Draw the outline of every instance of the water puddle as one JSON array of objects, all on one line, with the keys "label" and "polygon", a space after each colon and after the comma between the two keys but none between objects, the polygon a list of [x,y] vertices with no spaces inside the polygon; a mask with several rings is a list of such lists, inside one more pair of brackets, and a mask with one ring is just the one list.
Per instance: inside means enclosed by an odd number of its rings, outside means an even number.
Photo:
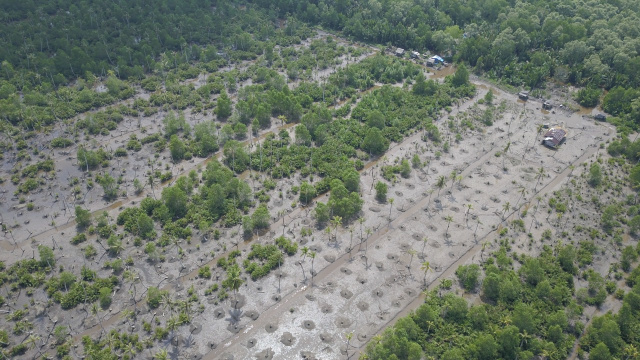
[{"label": "water puddle", "polygon": [[455,73],[456,69],[454,66],[450,65],[439,69],[435,71],[431,77],[434,78],[438,79],[443,78],[449,75],[451,75]]}]

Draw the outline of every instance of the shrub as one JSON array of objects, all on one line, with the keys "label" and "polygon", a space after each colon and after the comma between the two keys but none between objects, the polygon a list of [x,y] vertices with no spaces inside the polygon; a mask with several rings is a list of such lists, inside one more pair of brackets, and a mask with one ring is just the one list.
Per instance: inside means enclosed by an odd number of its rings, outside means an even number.
[{"label": "shrub", "polygon": [[378,181],[375,185],[376,194],[376,198],[377,200],[382,202],[386,201],[387,191],[387,186],[384,182]]},{"label": "shrub", "polygon": [[81,234],[78,234],[72,238],[71,243],[74,245],[76,245],[85,241],[86,241],[86,235],[83,233],[79,233]]},{"label": "shrub", "polygon": [[122,157],[127,156],[127,152],[125,148],[120,147],[116,149],[114,153],[114,156],[118,157]]},{"label": "shrub", "polygon": [[295,255],[298,249],[298,244],[288,239],[283,236],[280,236],[275,240],[276,244],[279,248],[283,250],[290,256]]},{"label": "shrub", "polygon": [[111,289],[106,287],[104,287],[99,290],[99,298],[100,306],[104,309],[108,308],[111,304],[112,301],[111,296]]},{"label": "shrub", "polygon": [[203,266],[205,267],[201,267],[198,272],[198,276],[201,278],[210,279],[212,275],[211,272],[210,267],[208,266]]},{"label": "shrub", "polygon": [[73,144],[73,141],[69,139],[59,137],[51,140],[51,144],[50,142],[51,147],[56,148],[65,148]]},{"label": "shrub", "polygon": [[317,194],[316,188],[312,185],[307,182],[303,182],[300,187],[299,194],[299,202],[303,204],[307,204],[310,203]]},{"label": "shrub", "polygon": [[6,330],[0,330],[0,347],[4,347],[8,346],[9,342],[9,339],[8,334]]},{"label": "shrub", "polygon": [[577,102],[581,105],[585,107],[594,107],[598,104],[600,96],[602,92],[599,88],[588,87],[582,89],[577,92],[576,97]]},{"label": "shrub", "polygon": [[75,206],[75,212],[76,224],[79,229],[84,229],[91,225],[91,214],[88,210],[84,209],[79,206]]},{"label": "shrub", "polygon": [[470,265],[462,265],[456,270],[456,274],[465,290],[470,292],[474,290],[478,283],[480,274],[480,267],[476,264],[472,264]]},{"label": "shrub", "polygon": [[147,295],[147,303],[151,309],[153,309],[158,308],[162,300],[162,297],[169,293],[165,290],[160,290],[156,287],[153,287],[153,286],[148,288]]},{"label": "shrub", "polygon": [[600,186],[603,180],[601,168],[599,164],[595,163],[591,165],[589,172],[588,178],[588,182],[592,187],[596,187]]}]

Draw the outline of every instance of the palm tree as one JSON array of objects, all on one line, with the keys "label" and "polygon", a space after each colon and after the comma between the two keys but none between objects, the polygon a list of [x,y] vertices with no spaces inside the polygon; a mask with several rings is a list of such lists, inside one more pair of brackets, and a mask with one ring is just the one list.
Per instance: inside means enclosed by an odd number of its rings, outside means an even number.
[{"label": "palm tree", "polygon": [[500,321],[500,322],[504,327],[508,326],[512,324],[512,320],[510,316],[508,315],[504,315]]},{"label": "palm tree", "polygon": [[470,204],[466,204],[465,207],[467,207],[467,210],[465,214],[465,220],[469,221],[468,220],[467,218],[468,216],[470,211],[473,207],[473,205],[469,203]]},{"label": "palm tree", "polygon": [[510,148],[511,142],[509,141],[506,145],[504,149],[503,150],[504,155],[503,158],[503,163],[502,165],[503,171],[506,171],[507,169],[505,165],[505,162],[506,156]]},{"label": "palm tree", "polygon": [[425,248],[427,244],[428,240],[428,238],[427,237],[423,237],[422,242],[423,240],[423,247],[421,253],[422,259],[426,258],[425,257]]},{"label": "palm tree", "polygon": [[108,250],[110,254],[115,256],[116,255],[121,253],[124,249],[124,247],[121,240],[117,239],[116,241],[107,242],[109,247]]},{"label": "palm tree", "polygon": [[451,172],[450,177],[451,181],[450,193],[452,190],[452,188],[455,183],[457,176],[457,171],[455,169]]},{"label": "palm tree", "polygon": [[511,207],[510,202],[507,201],[503,206],[503,210],[502,219],[505,220],[505,215],[509,210]]},{"label": "palm tree", "polygon": [[346,348],[346,354],[348,360],[350,357],[348,351],[349,351],[350,343],[351,340],[353,336],[353,332],[350,332],[346,334],[345,335],[347,341]]},{"label": "palm tree", "polygon": [[136,304],[136,288],[135,284],[139,279],[134,271],[130,270],[126,270],[123,275],[124,280],[131,283],[130,290],[132,286],[133,288],[132,299],[134,300],[134,304]]},{"label": "palm tree", "polygon": [[30,334],[27,340],[24,341],[24,343],[29,349],[33,349],[36,345],[39,340],[41,339],[39,335]]},{"label": "palm tree", "polygon": [[287,212],[284,210],[282,210],[278,212],[278,216],[281,217],[282,217],[282,236],[284,236],[286,227],[285,220],[285,216]]},{"label": "palm tree", "polygon": [[314,261],[316,256],[316,252],[310,252],[309,256],[311,259],[311,287],[313,287],[313,280],[315,275],[314,272]]},{"label": "palm tree", "polygon": [[151,173],[148,178],[148,181],[147,181],[150,186],[152,190],[152,194],[155,200],[155,190],[154,186],[155,184],[154,177]]},{"label": "palm tree", "polygon": [[242,285],[243,281],[240,277],[240,270],[239,265],[235,264],[230,267],[229,268],[227,272],[228,276],[226,280],[228,287],[232,289],[234,292],[234,298],[237,298],[237,291],[241,285]]},{"label": "palm tree", "polygon": [[360,225],[360,232],[361,241],[362,243],[363,235],[363,225],[365,221],[366,220],[362,217],[361,216],[358,220],[358,221]]},{"label": "palm tree", "polygon": [[410,261],[407,267],[409,270],[409,274],[411,270],[412,261],[414,256],[415,255],[418,253],[413,249],[410,249],[406,251],[408,252],[406,253],[410,254]]},{"label": "palm tree", "polygon": [[137,351],[136,349],[131,342],[130,342],[125,345],[124,352],[123,354],[126,355],[128,354],[130,359],[132,359],[134,358]]},{"label": "palm tree", "polygon": [[170,331],[169,336],[170,341],[173,341],[173,334],[176,329],[180,326],[180,322],[178,318],[176,316],[172,316],[172,317],[168,319],[166,324],[166,328]]},{"label": "palm tree", "polygon": [[366,253],[367,251],[368,245],[367,241],[372,232],[373,231],[369,228],[366,228],[365,231],[367,234],[367,238],[365,240],[365,255],[366,257]]},{"label": "palm tree", "polygon": [[535,142],[537,142],[537,137],[538,135],[544,127],[544,125],[542,124],[538,124],[537,126],[537,130],[535,134]]},{"label": "palm tree", "polygon": [[625,355],[625,359],[638,359],[640,358],[640,354],[635,346],[631,344],[627,344],[629,345],[626,345],[623,351]]},{"label": "palm tree", "polygon": [[474,235],[474,239],[478,238],[477,237],[477,231],[480,224],[482,224],[478,216],[477,220],[476,229],[475,227]]},{"label": "palm tree", "polygon": [[342,223],[342,217],[338,216],[334,216],[331,221],[331,223],[334,227],[335,233],[334,239],[336,243],[337,241],[337,230],[338,226]]},{"label": "palm tree", "polygon": [[100,308],[97,303],[93,303],[90,310],[92,315],[99,321],[99,324],[103,333],[105,332],[105,330],[102,324],[102,317],[99,316]]},{"label": "palm tree", "polygon": [[555,350],[549,347],[550,348],[544,348],[541,353],[544,359],[549,359],[554,358],[554,357],[557,353],[557,349]]},{"label": "palm tree", "polygon": [[303,257],[301,261],[304,261],[306,257],[307,255],[308,257],[309,252],[309,248],[305,246],[301,249],[302,251]]},{"label": "palm tree", "polygon": [[537,190],[537,186],[539,185],[539,183],[544,175],[545,172],[544,167],[540,167],[537,172],[537,180],[536,184],[534,188],[534,192],[538,191]]},{"label": "palm tree", "polygon": [[135,317],[135,313],[133,310],[129,309],[123,309],[121,313],[121,318],[124,320],[132,319]]},{"label": "palm tree", "polygon": [[391,222],[391,216],[392,206],[395,200],[393,199],[395,198],[389,198],[388,200],[390,205],[389,216],[389,222]]},{"label": "palm tree", "polygon": [[431,198],[434,191],[433,189],[429,189],[428,191],[429,195],[428,203],[426,208],[425,208],[428,213],[430,214],[430,211],[429,210]]},{"label": "palm tree", "polygon": [[449,236],[448,232],[449,230],[450,225],[453,220],[452,216],[451,215],[447,215],[445,218],[445,221],[448,223],[445,235],[445,238],[448,238]]},{"label": "palm tree", "polygon": [[530,232],[532,227],[535,222],[537,222],[536,217],[535,218],[539,205],[540,201],[541,203],[542,197],[540,196],[538,196],[536,197],[537,203],[534,208],[534,212],[532,215],[532,221],[530,225],[529,232]]},{"label": "palm tree", "polygon": [[426,279],[428,271],[432,270],[431,265],[430,267],[430,262],[426,261],[421,264],[421,269],[424,273],[423,284],[424,282],[424,288],[428,287],[427,286]]},{"label": "palm tree", "polygon": [[518,205],[520,201],[524,196],[527,192],[526,188],[524,186],[520,186],[519,189],[520,197],[519,197],[517,202],[515,206],[515,208],[518,208]]},{"label": "palm tree", "polygon": [[153,355],[154,359],[161,360],[167,360],[170,358],[166,349],[161,349],[160,351]]},{"label": "palm tree", "polygon": [[277,272],[278,280],[278,293],[280,293],[281,289],[281,281],[282,275],[281,264],[283,257],[282,249],[278,248],[279,253],[278,258],[278,269],[280,269],[278,273]]},{"label": "palm tree", "polygon": [[351,259],[352,246],[353,236],[353,232],[354,230],[352,225],[349,229],[350,235],[350,240],[349,249],[350,257]]},{"label": "palm tree", "polygon": [[488,243],[490,242],[486,241],[482,243],[481,254],[481,259],[482,263],[484,261],[483,258],[483,252],[484,254],[486,247],[490,244]]},{"label": "palm tree", "polygon": [[528,342],[532,337],[526,330],[523,330],[520,334],[521,337],[520,348],[522,348],[523,344],[527,344]]},{"label": "palm tree", "polygon": [[439,177],[436,183],[436,187],[438,187],[438,198],[440,193],[440,192],[443,187],[445,186],[446,182],[446,177],[443,175]]},{"label": "palm tree", "polygon": [[108,335],[106,340],[108,345],[107,345],[110,350],[115,351],[115,345],[119,344],[120,343],[119,334],[114,330],[112,330]]},{"label": "palm tree", "polygon": [[169,310],[170,314],[172,314],[174,309],[174,302],[171,296],[168,292],[163,292],[161,298],[160,303],[163,309],[165,310]]}]

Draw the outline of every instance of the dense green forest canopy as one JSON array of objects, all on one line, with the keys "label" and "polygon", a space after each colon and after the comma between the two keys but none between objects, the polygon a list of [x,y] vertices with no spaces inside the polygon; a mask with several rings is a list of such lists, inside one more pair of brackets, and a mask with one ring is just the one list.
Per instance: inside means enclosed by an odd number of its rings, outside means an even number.
[{"label": "dense green forest canopy", "polygon": [[268,18],[249,9],[241,13],[228,2],[218,4],[210,1],[172,1],[164,2],[130,1],[109,2],[93,1],[27,1],[23,2],[3,1],[2,7],[5,19],[0,27],[2,34],[0,56],[6,62],[3,76],[10,76],[13,68],[26,69],[50,77],[59,83],[84,75],[88,71],[98,75],[106,75],[107,70],[115,70],[120,78],[142,77],[144,73],[162,66],[162,62],[172,59],[161,58],[161,54],[177,51],[181,56],[180,62],[197,60],[210,61],[219,57],[218,52],[232,43],[240,50],[249,50],[254,42],[244,31],[249,31],[264,40],[272,35],[273,27]]},{"label": "dense green forest canopy", "polygon": [[226,57],[233,51],[238,58],[252,58],[283,39],[278,32],[294,35],[307,25],[318,25],[338,31],[357,40],[439,53],[451,59],[468,63],[476,71],[516,87],[539,88],[549,79],[585,87],[577,95],[577,100],[586,106],[596,106],[605,90],[610,90],[604,98],[604,110],[625,120],[614,119],[614,123],[635,127],[640,117],[638,102],[640,81],[640,39],[639,2],[630,0],[590,1],[564,1],[542,0],[531,2],[498,0],[442,1],[434,0],[378,1],[266,1],[244,2],[195,0],[151,2],[138,0],[124,2],[72,1],[2,1],[4,21],[0,25],[0,58],[2,65],[0,77],[8,81],[0,84],[0,99],[5,99],[17,90],[39,86],[44,90],[64,84],[78,77],[88,77],[87,72],[105,77],[111,69],[119,79],[141,79],[145,73],[162,71],[191,61],[207,63]]}]

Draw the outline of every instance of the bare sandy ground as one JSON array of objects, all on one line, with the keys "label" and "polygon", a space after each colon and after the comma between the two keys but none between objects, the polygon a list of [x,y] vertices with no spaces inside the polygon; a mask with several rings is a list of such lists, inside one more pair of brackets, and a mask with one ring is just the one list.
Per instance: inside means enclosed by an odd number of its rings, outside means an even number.
[{"label": "bare sandy ground", "polygon": [[[254,309],[261,313],[257,320],[244,319],[239,322],[241,331],[207,354],[204,358],[262,358],[273,353],[275,358],[295,358],[303,354],[325,359],[346,357],[347,333],[355,334],[349,343],[349,353],[361,348],[388,324],[419,305],[425,276],[420,269],[422,261],[428,261],[435,271],[426,273],[426,282],[432,289],[442,278],[452,278],[457,265],[480,260],[481,244],[487,241],[484,251],[489,252],[497,246],[493,241],[497,235],[495,230],[507,221],[517,218],[523,206],[531,206],[532,200],[561,188],[572,171],[571,165],[576,167],[596,153],[601,142],[614,134],[612,129],[572,113],[542,114],[537,102],[519,103],[514,96],[494,89],[498,99],[508,101],[507,111],[492,127],[465,134],[464,140],[439,160],[435,160],[434,149],[425,149],[417,134],[394,146],[381,161],[362,173],[365,221],[363,227],[375,230],[365,243],[356,245],[352,256],[348,251],[351,235],[348,229],[339,229],[337,246],[321,235],[313,241],[319,251],[313,267],[320,270],[311,288],[309,280],[302,285],[303,275],[292,263],[286,264],[283,271],[300,283],[277,302],[270,298],[277,288],[276,277],[270,277],[262,287],[266,292],[257,294],[251,291],[251,284],[244,288],[247,298],[262,297]],[[413,172],[410,179],[402,179],[389,189],[389,196],[395,199],[393,205],[377,203],[370,188],[379,178],[378,167],[385,162],[392,163],[395,158],[411,158],[417,152],[423,161],[430,161],[428,168]],[[537,124],[561,125],[570,130],[570,137],[559,151],[543,148],[536,139]],[[434,186],[438,175],[448,176],[454,170],[464,178],[452,185],[450,180],[441,192]],[[501,152],[510,140],[511,144],[505,162],[508,171],[503,170],[502,157],[495,157],[496,152]],[[209,334],[223,333],[224,323],[217,326],[212,321]],[[536,187],[536,170],[544,166],[546,174]],[[359,242],[359,223],[353,224],[354,244]],[[525,218],[527,229],[532,221],[544,221],[540,213],[537,220]],[[474,101],[469,101],[460,107],[460,111],[468,110]],[[535,223],[531,233],[538,235],[542,228]],[[487,85],[479,84],[479,96],[483,96]],[[447,215],[453,218],[446,237]],[[505,212],[503,206],[507,201],[514,207]],[[472,210],[466,216],[467,204],[472,204]],[[302,265],[310,266],[307,258]],[[451,115],[456,116],[457,108]]]},{"label": "bare sandy ground", "polygon": [[[361,194],[364,200],[362,224],[355,222],[337,230],[336,240],[316,228],[308,209],[290,206],[296,198],[287,191],[302,181],[299,177],[280,181],[269,204],[274,223],[269,232],[253,239],[252,243],[270,243],[282,233],[315,251],[313,285],[311,280],[312,260],[300,254],[288,258],[278,271],[256,282],[246,279],[237,296],[218,304],[215,295],[205,297],[204,290],[215,281],[226,277],[223,270],[215,268],[215,261],[236,247],[246,254],[251,244],[243,241],[237,229],[223,229],[221,240],[201,242],[203,235],[196,230],[192,241],[177,243],[166,250],[167,262],[153,266],[147,263],[140,249],[127,244],[122,257],[132,256],[136,261],[132,268],[140,276],[136,285],[124,284],[115,293],[112,308],[94,317],[80,309],[54,317],[55,305],[37,329],[44,331],[57,323],[68,323],[75,340],[84,335],[98,335],[102,328],[124,328],[129,323],[118,315],[125,308],[133,309],[131,289],[137,301],[138,323],[158,318],[163,324],[171,314],[167,308],[149,312],[143,300],[146,288],[151,285],[170,289],[175,299],[186,299],[186,289],[193,285],[205,309],[193,317],[193,326],[183,326],[174,333],[182,339],[176,347],[169,341],[161,344],[177,356],[213,359],[288,359],[301,357],[327,359],[343,358],[361,350],[370,339],[395,320],[420,304],[425,282],[431,289],[443,278],[451,278],[458,265],[477,261],[496,248],[497,231],[527,208],[534,214],[524,218],[526,228],[538,239],[546,220],[542,210],[534,213],[535,198],[561,188],[583,170],[579,165],[602,151],[598,145],[614,136],[615,131],[606,124],[597,123],[581,115],[557,109],[555,113],[543,113],[535,100],[521,104],[514,95],[493,88],[496,104],[506,101],[506,109],[489,128],[475,121],[476,129],[465,131],[459,143],[454,141],[446,123],[484,110],[484,105],[475,105],[476,99],[484,96],[490,85],[477,80],[478,96],[453,107],[452,113],[443,115],[438,124],[445,139],[451,139],[451,150],[437,158],[435,153],[442,149],[422,140],[419,132],[392,146],[385,156],[368,164],[361,174]],[[66,180],[82,176],[75,164],[76,147],[52,152],[56,160],[57,177],[46,184],[44,191],[33,196],[38,207],[32,213],[22,209],[11,196],[15,188],[6,181],[1,204],[2,222],[11,225],[12,231],[0,240],[3,260],[9,264],[36,251],[37,244],[56,245],[55,253],[66,268],[78,270],[83,264],[99,267],[105,253],[101,248],[94,263],[83,259],[80,250],[67,242],[75,233],[71,209],[79,200],[71,195]],[[147,162],[154,155],[144,150],[119,161],[114,160],[108,171],[115,177],[122,174],[127,197],[105,207],[99,186],[83,194],[83,205],[94,211],[107,210],[113,219],[120,208],[136,204],[144,196],[159,196],[163,184],[138,196],[133,194],[132,180],[153,167]],[[415,154],[428,164],[390,186],[388,196],[394,203],[379,203],[371,186],[381,178],[380,166],[405,158],[410,159]],[[557,152],[539,145],[538,124],[562,125],[570,131],[567,141]],[[115,149],[127,141],[131,133],[140,133],[136,119],[128,119],[110,136],[96,138],[96,143]],[[153,166],[177,175],[200,169],[205,163],[201,159],[172,166],[164,152]],[[160,131],[163,113],[142,120],[141,126],[149,133]],[[213,280],[197,279],[197,268],[205,264],[213,266]],[[509,235],[517,239],[519,251],[535,254],[539,248],[527,249],[525,233]],[[33,294],[37,306],[44,306],[46,295],[40,289]],[[447,176],[447,184],[440,190],[435,186],[438,176]],[[312,236],[299,236],[302,227],[313,228]],[[203,119],[187,112],[187,118],[192,125]],[[419,268],[426,260],[434,270],[425,273]],[[449,176],[454,170],[462,178],[453,182]],[[150,357],[158,348],[143,351],[141,356]],[[536,173],[542,166],[546,175],[538,180]],[[266,132],[277,132],[279,124],[275,122]],[[434,75],[439,80],[451,68]],[[17,307],[29,300],[21,295]],[[146,336],[139,327],[129,330]],[[110,270],[100,269],[100,276],[108,275]],[[183,249],[186,256],[178,257],[178,249]],[[276,195],[280,190],[286,195],[281,199]],[[348,333],[354,333],[347,348]],[[59,136],[59,129],[51,137]]]}]

